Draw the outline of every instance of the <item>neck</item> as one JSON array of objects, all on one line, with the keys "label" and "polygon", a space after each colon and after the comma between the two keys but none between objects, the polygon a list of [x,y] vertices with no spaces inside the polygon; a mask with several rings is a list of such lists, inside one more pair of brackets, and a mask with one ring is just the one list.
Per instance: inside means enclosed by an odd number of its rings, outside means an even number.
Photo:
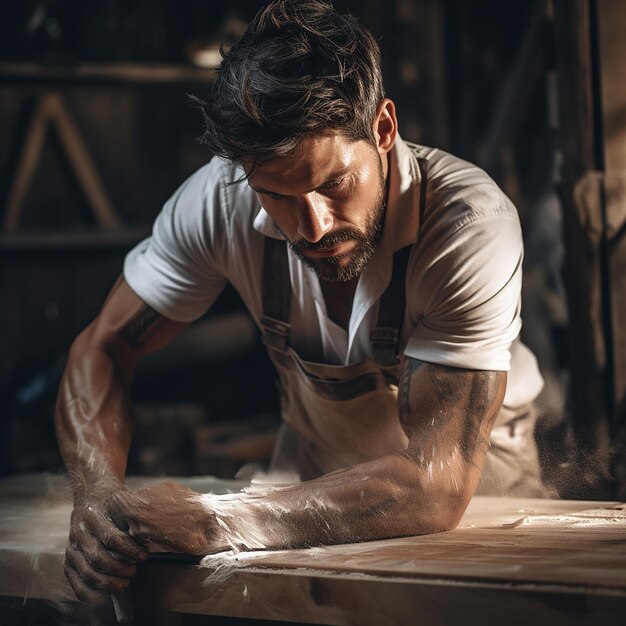
[{"label": "neck", "polygon": [[328,316],[337,324],[348,331],[355,292],[358,284],[359,277],[347,281],[320,281],[320,285],[324,296]]}]

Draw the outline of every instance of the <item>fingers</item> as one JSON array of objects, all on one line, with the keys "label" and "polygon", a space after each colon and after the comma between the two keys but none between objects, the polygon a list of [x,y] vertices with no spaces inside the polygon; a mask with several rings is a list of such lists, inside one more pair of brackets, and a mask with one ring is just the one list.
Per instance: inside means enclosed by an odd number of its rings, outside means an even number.
[{"label": "fingers", "polygon": [[82,602],[88,603],[97,607],[101,607],[110,601],[110,594],[93,589],[86,584],[66,559],[64,566],[64,573],[68,580],[78,600]]},{"label": "fingers", "polygon": [[129,505],[129,500],[127,492],[118,492],[109,498],[106,503],[107,512],[110,518],[118,529],[128,530],[130,523],[130,517],[133,512],[133,507]]},{"label": "fingers", "polygon": [[136,572],[136,563],[148,557],[147,551],[129,536],[117,528],[103,513],[104,507],[94,503],[92,505],[78,506],[73,510],[70,531],[70,541],[65,553],[64,571],[78,599],[99,607],[110,603],[110,594],[121,592],[129,586],[129,578]]},{"label": "fingers", "polygon": [[112,593],[118,593],[127,588],[130,582],[127,578],[118,578],[95,571],[89,564],[85,556],[79,548],[70,544],[65,551],[64,571],[78,599],[84,602],[93,602],[102,605],[102,599]]},{"label": "fingers", "polygon": [[138,546],[148,541],[149,533],[144,532],[146,529],[144,525],[145,519],[141,519],[139,509],[143,504],[141,499],[138,495],[127,492],[118,492],[111,497],[107,502],[107,513],[117,527],[125,529],[127,533],[122,533],[122,537],[130,537]]},{"label": "fingers", "polygon": [[92,569],[100,573],[123,578],[128,578],[136,572],[136,564],[116,558],[110,553],[100,541],[87,532],[83,532],[75,544],[82,552]]},{"label": "fingers", "polygon": [[[97,511],[91,510],[85,517],[84,523],[88,531],[101,543],[109,550],[116,552],[124,558],[132,562],[143,561],[148,557],[148,553],[142,545],[136,541],[127,533],[120,529],[110,520],[101,513]],[[73,540],[71,534],[69,539]]]},{"label": "fingers", "polygon": [[99,537],[103,545],[112,551],[116,552],[122,556],[131,560],[131,562],[144,561],[148,556],[147,550],[136,541],[128,534],[121,531],[112,525]]}]

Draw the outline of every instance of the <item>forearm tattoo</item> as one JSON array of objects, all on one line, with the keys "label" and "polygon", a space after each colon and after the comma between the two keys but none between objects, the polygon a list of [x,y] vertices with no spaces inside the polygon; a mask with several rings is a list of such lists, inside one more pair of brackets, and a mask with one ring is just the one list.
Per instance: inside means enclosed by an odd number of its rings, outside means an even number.
[{"label": "forearm tattoo", "polygon": [[148,307],[142,311],[125,325],[120,331],[120,336],[132,347],[137,348],[141,346],[142,340],[149,329],[161,316],[155,311]]}]

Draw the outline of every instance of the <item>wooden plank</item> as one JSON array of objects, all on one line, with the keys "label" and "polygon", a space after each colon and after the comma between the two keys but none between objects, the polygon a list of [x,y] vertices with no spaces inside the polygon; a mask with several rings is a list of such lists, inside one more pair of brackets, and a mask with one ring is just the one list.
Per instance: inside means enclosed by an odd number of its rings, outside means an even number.
[{"label": "wooden plank", "polygon": [[12,232],[16,229],[22,205],[41,155],[50,118],[50,103],[45,97],[38,101],[31,118],[14,178],[11,185],[3,217],[3,231]]},{"label": "wooden plank", "polygon": [[131,588],[133,603],[137,609],[159,609],[186,613],[276,620],[303,623],[362,626],[402,625],[457,626],[461,624],[487,626],[584,626],[621,626],[626,605],[623,597],[590,593],[584,590],[573,592],[551,587],[532,585],[500,585],[457,583],[444,579],[407,579],[399,576],[383,578],[365,575],[315,571],[305,569],[285,571],[248,568],[237,572],[232,578],[221,584],[206,584],[202,573],[189,566],[149,563],[143,566]]},{"label": "wooden plank", "polygon": [[[587,502],[475,497],[457,530],[434,535],[302,550],[241,553],[229,578],[208,580],[213,568],[156,558],[143,565],[131,585],[135,608],[332,624],[414,624],[416,614],[424,618],[423,623],[457,624],[468,611],[483,617],[485,624],[502,624],[508,612],[507,624],[522,624],[534,615],[533,624],[620,624],[626,608],[626,504],[617,502]],[[30,477],[0,481],[0,569],[11,574],[0,577],[0,594],[60,600],[72,597],[61,570],[70,512],[69,490],[60,477]],[[205,479],[185,480],[194,490],[234,490],[242,483]],[[130,480],[131,486],[151,481],[144,481]]]},{"label": "wooden plank", "polygon": [[205,85],[213,81],[215,75],[212,69],[198,68],[189,65],[124,63],[110,64],[81,64],[73,66],[47,66],[31,63],[15,63],[5,62],[0,64],[0,82],[38,82],[47,83],[51,82],[84,83],[112,83],[140,85],[191,84]]},{"label": "wooden plank", "polygon": [[118,249],[125,251],[132,247],[150,235],[150,228],[135,228],[115,231],[93,231],[58,233],[43,233],[37,234],[17,233],[10,235],[0,235],[0,253],[20,254],[47,253],[75,251],[86,251]]},{"label": "wooden plank", "polygon": [[254,554],[249,560],[244,556],[242,562],[259,567],[301,567],[318,570],[412,577],[445,577],[450,580],[542,582],[563,585],[597,586],[626,592],[626,550],[618,551],[617,546],[626,547],[626,504],[608,503],[475,497],[456,531],[439,534],[338,546]]}]

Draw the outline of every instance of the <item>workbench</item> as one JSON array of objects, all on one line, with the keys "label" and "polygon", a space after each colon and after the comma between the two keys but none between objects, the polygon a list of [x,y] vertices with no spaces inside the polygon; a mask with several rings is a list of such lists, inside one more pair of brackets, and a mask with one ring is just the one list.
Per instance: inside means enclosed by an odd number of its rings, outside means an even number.
[{"label": "workbench", "polygon": [[[242,553],[215,574],[211,567],[200,567],[197,561],[156,557],[141,565],[129,588],[132,602],[137,611],[153,611],[173,617],[182,614],[200,614],[321,624],[397,625],[422,624],[428,626],[468,624],[529,625],[609,625],[626,623],[626,504],[617,502],[518,499],[474,497],[457,530],[438,534],[355,544],[286,551]],[[58,601],[73,597],[61,570],[68,530],[71,502],[69,489],[63,476],[27,475],[0,480],[0,595]],[[177,479],[198,491],[220,493],[239,490],[241,483],[210,478]],[[155,479],[129,479],[131,489]]]}]

